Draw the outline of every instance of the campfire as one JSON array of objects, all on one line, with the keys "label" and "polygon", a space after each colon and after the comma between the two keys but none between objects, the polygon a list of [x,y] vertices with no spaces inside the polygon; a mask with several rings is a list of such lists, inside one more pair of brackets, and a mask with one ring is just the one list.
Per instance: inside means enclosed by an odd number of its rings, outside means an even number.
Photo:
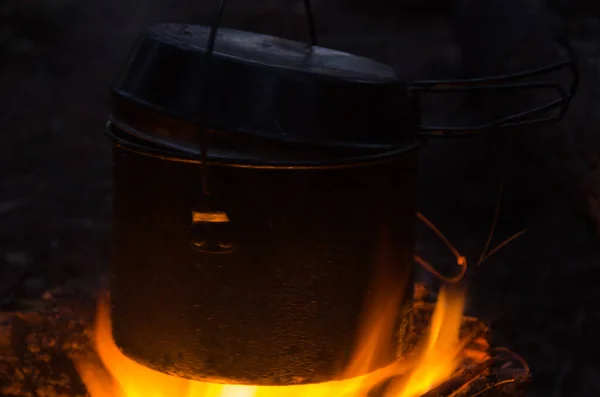
[{"label": "campfire", "polygon": [[[73,299],[73,295],[60,290],[44,294],[44,306],[32,312],[16,312],[12,319],[5,319],[1,335],[11,344],[0,346],[14,350],[13,356],[0,354],[1,381],[9,381],[0,390],[3,395],[20,397],[34,395],[70,397],[85,395],[91,397],[276,397],[280,396],[299,397],[515,397],[523,395],[523,386],[529,379],[529,366],[520,356],[505,348],[491,347],[489,328],[479,320],[464,314],[466,291],[460,280],[466,272],[467,262],[432,223],[422,215],[417,215],[454,253],[461,270],[456,277],[447,278],[436,272],[431,264],[417,255],[415,261],[444,281],[437,294],[420,281],[415,284],[409,333],[401,351],[394,352],[396,359],[389,365],[370,371],[388,346],[386,342],[392,324],[397,317],[397,290],[390,280],[390,266],[376,266],[371,286],[374,292],[365,303],[360,333],[348,365],[335,380],[320,383],[284,386],[268,386],[197,381],[171,375],[151,369],[126,356],[114,341],[111,322],[110,294],[106,291],[88,296],[97,301],[95,307]],[[512,240],[514,236],[487,252],[491,255]],[[70,372],[65,360],[69,360],[75,369]]]},{"label": "campfire", "polygon": [[[466,341],[459,341],[459,330],[464,296],[458,291],[442,290],[427,337],[414,358],[401,360],[371,374],[356,377],[352,377],[352,369],[346,373],[348,379],[315,384],[295,386],[264,386],[226,385],[185,380],[154,371],[139,364],[123,355],[113,341],[111,330],[109,309],[106,301],[100,304],[95,331],[96,349],[110,377],[109,381],[98,368],[92,368],[87,362],[79,362],[78,367],[82,377],[92,397],[104,397],[123,396],[132,397],[152,395],[168,397],[173,396],[191,397],[218,396],[262,397],[279,396],[302,397],[327,396],[365,396],[374,388],[387,380],[392,381],[382,396],[399,397],[419,397],[448,378],[455,370],[463,358],[461,352]],[[373,329],[366,334],[354,359],[353,365],[360,366],[368,364],[377,349],[378,331],[375,323]],[[406,379],[392,380],[403,375]]]},{"label": "campfire", "polygon": [[[491,348],[488,339],[490,330],[479,320],[464,315],[466,292],[460,282],[466,271],[466,261],[435,226],[420,213],[419,218],[445,242],[454,253],[461,271],[456,277],[448,279],[435,272],[430,264],[418,255],[416,261],[445,281],[436,295],[431,293],[423,283],[415,284],[409,336],[403,351],[395,352],[397,359],[385,367],[369,371],[387,346],[385,342],[397,316],[397,289],[390,281],[390,264],[382,263],[376,268],[371,287],[374,292],[366,303],[361,330],[349,364],[335,380],[312,384],[277,386],[230,384],[192,380],[166,374],[147,367],[126,356],[115,343],[112,332],[109,293],[104,293],[99,300],[94,325],[91,330],[93,349],[85,355],[76,355],[74,359],[77,370],[91,397],[132,397],[145,396],[168,397],[382,397],[445,397],[518,396],[522,386],[529,378],[529,367],[521,357],[505,348]],[[516,237],[514,236],[489,252],[493,253]],[[436,300],[427,299],[433,295],[437,296]]]},{"label": "campfire", "polygon": [[[117,396],[132,397],[142,396],[173,397],[258,397],[285,396],[296,397],[337,396],[342,397],[367,396],[379,387],[383,388],[379,394],[383,397],[420,397],[449,379],[460,367],[469,368],[468,362],[479,365],[490,358],[485,351],[469,352],[468,346],[473,342],[473,335],[459,337],[464,299],[463,291],[445,288],[441,290],[427,333],[410,354],[388,366],[366,375],[353,376],[357,369],[368,365],[377,353],[381,332],[386,329],[378,329],[378,324],[385,323],[379,317],[393,317],[393,313],[378,312],[359,346],[350,367],[339,380],[315,384],[287,386],[268,386],[234,385],[201,382],[174,377],[152,370],[137,363],[120,352],[112,337],[108,301],[100,302],[95,329],[95,346],[105,368],[95,368],[83,359],[77,363],[80,374],[92,397],[113,397]],[[385,301],[377,303],[385,308]]]},{"label": "campfire", "polygon": [[[517,355],[504,348],[490,348],[488,327],[478,320],[463,314],[465,291],[456,285],[444,286],[438,293],[437,302],[430,300],[431,294],[422,283],[415,286],[415,292],[412,317],[410,349],[391,364],[366,375],[352,377],[353,371],[358,371],[377,355],[379,326],[388,313],[378,311],[374,313],[363,337],[359,342],[349,368],[341,374],[339,380],[315,384],[288,386],[259,386],[211,383],[178,378],[147,368],[124,355],[115,344],[112,336],[108,293],[102,293],[93,322],[88,322],[93,315],[90,306],[82,306],[74,301],[72,296],[47,297],[46,306],[34,312],[16,314],[12,320],[12,327],[2,326],[3,334],[15,343],[22,338],[28,345],[20,357],[0,355],[1,381],[0,394],[8,396],[38,395],[72,397],[87,394],[92,397],[273,397],[278,396],[301,397],[481,397],[511,397],[523,395],[523,386],[529,378],[529,370],[526,363]],[[73,361],[77,372],[69,371],[67,356]]]}]

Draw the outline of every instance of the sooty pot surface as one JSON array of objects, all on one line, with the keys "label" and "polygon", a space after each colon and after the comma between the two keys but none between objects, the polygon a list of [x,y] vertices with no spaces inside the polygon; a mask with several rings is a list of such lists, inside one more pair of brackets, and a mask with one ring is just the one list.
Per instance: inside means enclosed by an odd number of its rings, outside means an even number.
[{"label": "sooty pot surface", "polygon": [[[389,112],[407,99],[404,85],[399,84],[392,69],[365,58],[262,35],[223,29],[217,36],[212,68],[206,68],[207,28],[184,25],[161,25],[152,27],[139,39],[127,68],[114,91],[116,99],[108,131],[115,142],[114,169],[114,259],[111,271],[111,312],[115,342],[128,357],[159,371],[187,378],[217,382],[262,385],[283,385],[322,382],[342,376],[360,339],[371,297],[384,294],[395,309],[381,333],[381,356],[364,373],[390,363],[402,349],[409,318],[412,281],[417,150],[414,138],[415,120],[409,108]],[[211,82],[210,104],[199,97]],[[197,115],[202,105],[207,112],[205,120]],[[383,284],[373,284],[373,277],[385,279]]]},{"label": "sooty pot surface", "polygon": [[[389,355],[375,364],[373,369],[392,361],[406,330],[411,293],[414,233],[414,196],[416,155],[415,150],[374,164],[355,164],[342,168],[288,169],[241,168],[226,166],[211,166],[212,193],[209,200],[199,189],[201,168],[196,164],[161,159],[117,146],[115,150],[114,244],[115,248],[111,290],[113,331],[116,342],[126,355],[153,369],[188,378],[233,383],[262,384],[291,384],[327,381],[339,376],[348,363],[357,341],[366,300],[374,287],[371,281],[377,270],[387,266],[390,284],[395,288],[390,295],[399,294],[397,320],[388,331]],[[193,222],[209,211],[227,215],[228,222]]]}]

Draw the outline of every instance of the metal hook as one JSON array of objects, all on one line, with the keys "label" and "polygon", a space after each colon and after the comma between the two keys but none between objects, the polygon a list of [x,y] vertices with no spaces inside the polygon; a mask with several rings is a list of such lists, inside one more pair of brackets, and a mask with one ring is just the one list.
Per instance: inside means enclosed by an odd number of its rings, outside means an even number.
[{"label": "metal hook", "polygon": [[466,274],[468,267],[467,261],[465,257],[461,255],[444,234],[427,218],[421,213],[417,212],[417,218],[427,226],[446,246],[456,258],[456,263],[460,268],[459,272],[455,276],[449,277],[443,275],[438,271],[427,261],[418,255],[414,255],[414,260],[425,269],[442,281],[449,284],[452,284],[460,282]]}]

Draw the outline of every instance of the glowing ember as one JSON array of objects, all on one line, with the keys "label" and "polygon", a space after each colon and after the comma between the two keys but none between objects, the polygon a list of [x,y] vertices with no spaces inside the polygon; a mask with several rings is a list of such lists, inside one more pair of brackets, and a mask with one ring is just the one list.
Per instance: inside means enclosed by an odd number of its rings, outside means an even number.
[{"label": "glowing ember", "polygon": [[[416,350],[416,356],[393,364],[364,376],[317,384],[290,386],[262,386],[228,385],[193,381],[163,374],[143,366],[123,355],[114,343],[111,332],[109,306],[103,301],[99,306],[96,325],[96,348],[104,368],[87,361],[77,361],[77,368],[92,397],[303,397],[366,397],[370,390],[388,380],[392,380],[384,393],[384,397],[418,397],[450,377],[462,359],[463,344],[458,338],[464,303],[464,294],[462,290],[442,288],[427,337]],[[385,320],[381,316],[390,314],[379,311],[379,316],[371,316],[368,329],[359,345],[351,367],[355,367],[362,360],[371,360],[378,350],[377,342],[378,324]],[[350,374],[355,369],[349,368],[344,375]]]}]

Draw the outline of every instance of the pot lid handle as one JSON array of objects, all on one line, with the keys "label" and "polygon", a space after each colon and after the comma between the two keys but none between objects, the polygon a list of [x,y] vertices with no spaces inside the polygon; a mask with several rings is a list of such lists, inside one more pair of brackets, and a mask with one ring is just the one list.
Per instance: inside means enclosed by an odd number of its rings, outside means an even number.
[{"label": "pot lid handle", "polygon": [[[455,80],[432,80],[414,81],[408,88],[409,93],[418,104],[420,93],[455,93],[493,91],[519,91],[542,90],[554,90],[557,95],[555,99],[520,112],[514,113],[483,124],[467,126],[437,126],[420,124],[418,134],[430,137],[464,136],[478,133],[493,129],[549,122],[556,122],[562,120],[567,112],[572,98],[575,94],[579,83],[579,73],[574,54],[570,45],[565,41],[560,41],[567,48],[568,60],[563,61],[537,68],[510,74],[479,78]],[[547,74],[564,69],[571,74],[571,84],[567,89],[557,82],[551,81],[518,82],[523,79]],[[555,115],[546,117],[542,115],[553,109],[560,109]]]}]

